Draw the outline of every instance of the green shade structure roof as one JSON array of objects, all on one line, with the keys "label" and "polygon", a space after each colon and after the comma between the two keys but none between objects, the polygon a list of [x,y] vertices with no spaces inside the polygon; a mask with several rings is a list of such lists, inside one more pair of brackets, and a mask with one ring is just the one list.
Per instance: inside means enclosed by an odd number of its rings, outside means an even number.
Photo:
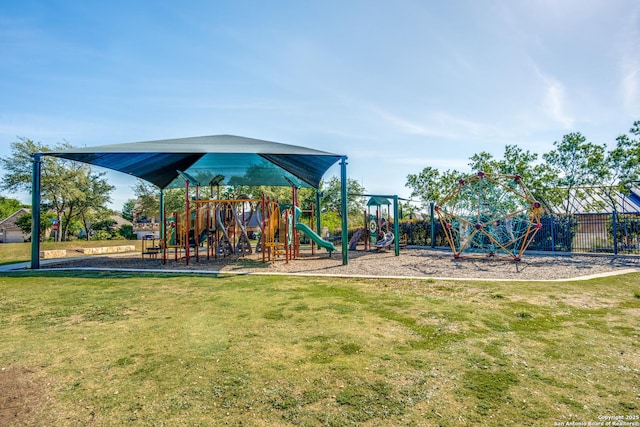
[{"label": "green shade structure roof", "polygon": [[143,179],[156,185],[161,189],[183,187],[184,181],[179,172],[183,172],[205,185],[217,176],[223,176],[221,185],[274,186],[289,186],[291,182],[301,182],[301,186],[306,187],[318,188],[322,178],[328,169],[344,156],[303,147],[231,135],[206,136],[127,143],[78,148],[57,152],[49,152],[41,154],[82,162],[118,171]]},{"label": "green shade structure roof", "polygon": [[391,203],[388,198],[381,196],[370,196],[370,198],[367,204],[367,206],[376,206],[391,205]]}]

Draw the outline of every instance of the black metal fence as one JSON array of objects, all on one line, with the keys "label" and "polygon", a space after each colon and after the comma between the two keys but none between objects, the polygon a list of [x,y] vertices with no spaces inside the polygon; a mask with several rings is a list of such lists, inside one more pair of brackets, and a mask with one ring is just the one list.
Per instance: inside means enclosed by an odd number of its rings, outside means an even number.
[{"label": "black metal fence", "polygon": [[[541,218],[542,228],[536,235],[534,240],[529,246],[528,250],[572,252],[608,253],[617,254],[640,254],[640,213],[606,213],[598,214],[548,215]],[[401,237],[407,244],[413,245],[439,247],[447,247],[448,244],[439,221],[432,221],[428,218],[424,220],[401,221],[400,226]]]}]

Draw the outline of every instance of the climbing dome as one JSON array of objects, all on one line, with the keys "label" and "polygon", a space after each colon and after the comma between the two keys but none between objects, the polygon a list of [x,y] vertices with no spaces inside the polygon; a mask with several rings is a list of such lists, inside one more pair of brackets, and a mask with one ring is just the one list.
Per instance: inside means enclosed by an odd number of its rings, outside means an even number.
[{"label": "climbing dome", "polygon": [[524,252],[542,226],[540,222],[541,206],[527,189],[519,175],[491,175],[480,172],[459,180],[457,185],[449,195],[436,205],[435,210],[455,258],[459,258],[465,255],[481,255],[491,257],[503,257],[518,261],[522,258]]}]

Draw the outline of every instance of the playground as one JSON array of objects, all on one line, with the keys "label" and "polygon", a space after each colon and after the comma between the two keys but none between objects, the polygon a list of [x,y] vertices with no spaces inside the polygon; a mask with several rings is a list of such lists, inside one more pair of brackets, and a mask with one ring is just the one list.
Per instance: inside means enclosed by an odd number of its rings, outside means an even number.
[{"label": "playground", "polygon": [[[637,281],[639,257],[522,253],[540,225],[538,209],[515,176],[493,181],[478,175],[464,180],[437,211],[452,250],[405,246],[398,257],[399,232],[391,226],[390,198],[374,198],[363,215],[363,224],[349,242],[344,221],[340,241],[324,240],[313,208],[297,204],[296,189],[304,184],[316,188],[325,169],[343,157],[242,139],[246,153],[233,146],[218,158],[206,153],[145,152],[144,144],[131,145],[128,153],[109,146],[98,157],[123,171],[154,180],[160,188],[184,186],[186,208],[178,213],[162,211],[162,235],[142,240],[142,250],[39,262],[37,243],[32,248],[32,269],[7,273],[1,282],[3,326],[0,336],[8,344],[0,354],[0,425],[38,425],[478,425],[545,425],[597,421],[603,413],[634,417],[638,407],[637,321],[640,296]],[[292,187],[289,203],[238,194],[220,195],[217,185],[249,184],[251,175],[260,177],[260,182]],[[126,161],[137,149],[165,166]],[[234,166],[218,176],[205,175],[212,166],[227,167]],[[93,158],[96,152],[63,154],[77,160]],[[319,166],[312,175],[303,173],[311,157]],[[178,171],[167,178],[155,174],[161,168]],[[505,200],[503,209],[487,197],[497,196]]]},{"label": "playground", "polygon": [[573,279],[640,271],[640,261],[638,257],[578,255],[529,254],[518,263],[497,259],[453,258],[450,251],[426,248],[410,247],[403,249],[401,256],[395,256],[393,251],[350,251],[350,263],[344,266],[338,256],[329,257],[325,251],[317,251],[313,255],[307,246],[302,249],[298,258],[287,263],[284,258],[271,262],[262,262],[262,254],[257,253],[205,259],[186,265],[184,261],[175,261],[171,259],[165,264],[156,259],[142,259],[139,252],[92,257],[58,262],[52,260],[41,268],[67,269],[71,268],[102,269],[118,271],[142,271],[187,272],[243,274],[292,274],[318,276],[333,276],[383,278],[457,279],[506,280],[550,280]]}]

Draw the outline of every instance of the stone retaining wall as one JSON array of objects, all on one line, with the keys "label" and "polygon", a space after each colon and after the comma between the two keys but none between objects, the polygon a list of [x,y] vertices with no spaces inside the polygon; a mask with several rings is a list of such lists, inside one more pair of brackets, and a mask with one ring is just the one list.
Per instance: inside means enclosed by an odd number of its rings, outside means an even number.
[{"label": "stone retaining wall", "polygon": [[[115,253],[121,253],[135,251],[136,249],[134,245],[122,245],[120,246],[103,247],[87,248],[82,248],[72,251],[82,253],[86,255],[108,254]],[[68,250],[64,249],[59,249],[57,250],[46,250],[40,251],[40,259],[64,258],[69,256]]]},{"label": "stone retaining wall", "polygon": [[78,252],[88,255],[102,254],[119,253],[135,251],[135,245],[121,245],[123,246],[100,247],[88,248],[84,248],[78,249]]},{"label": "stone retaining wall", "polygon": [[62,258],[67,257],[67,250],[63,249],[61,250],[50,250],[40,251],[40,258],[45,259],[58,258]]}]

